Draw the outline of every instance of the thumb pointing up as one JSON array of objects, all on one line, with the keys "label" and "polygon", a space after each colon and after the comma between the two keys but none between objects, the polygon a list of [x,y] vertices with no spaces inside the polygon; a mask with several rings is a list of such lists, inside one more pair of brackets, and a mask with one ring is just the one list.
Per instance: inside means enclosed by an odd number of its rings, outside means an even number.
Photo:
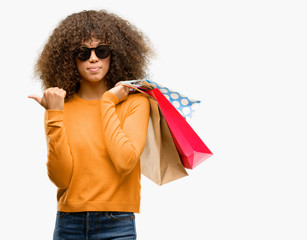
[{"label": "thumb pointing up", "polygon": [[43,97],[33,94],[32,94],[27,97],[33,99],[37,102],[43,107],[47,110],[49,109],[52,110],[63,110],[65,95],[66,97],[66,91],[57,87],[53,87],[55,88],[49,88],[44,91]]}]

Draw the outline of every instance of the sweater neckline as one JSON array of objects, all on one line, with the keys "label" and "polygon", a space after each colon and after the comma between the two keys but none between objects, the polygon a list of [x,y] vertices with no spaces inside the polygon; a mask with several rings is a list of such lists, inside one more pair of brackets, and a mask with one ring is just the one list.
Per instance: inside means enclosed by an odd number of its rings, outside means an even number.
[{"label": "sweater neckline", "polygon": [[96,104],[100,102],[100,99],[96,100],[88,100],[84,99],[79,96],[78,96],[77,92],[74,96],[75,99],[80,102],[88,104]]}]

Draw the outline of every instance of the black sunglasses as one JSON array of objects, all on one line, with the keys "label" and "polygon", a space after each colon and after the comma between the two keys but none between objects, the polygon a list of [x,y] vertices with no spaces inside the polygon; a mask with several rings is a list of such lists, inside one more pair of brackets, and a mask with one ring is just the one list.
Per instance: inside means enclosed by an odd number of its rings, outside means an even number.
[{"label": "black sunglasses", "polygon": [[93,48],[81,47],[75,50],[76,57],[80,60],[83,61],[85,61],[89,59],[91,55],[92,50],[94,50],[97,57],[101,59],[105,59],[106,58],[110,55],[111,51],[110,47],[107,45],[100,45],[95,48]]}]

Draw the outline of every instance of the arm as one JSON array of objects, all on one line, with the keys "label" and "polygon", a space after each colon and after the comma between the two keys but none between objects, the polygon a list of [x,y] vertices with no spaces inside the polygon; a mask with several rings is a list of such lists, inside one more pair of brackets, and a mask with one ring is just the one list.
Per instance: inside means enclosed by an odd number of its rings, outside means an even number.
[{"label": "arm", "polygon": [[104,140],[106,147],[108,153],[117,171],[121,175],[128,174],[136,165],[145,146],[150,109],[149,102],[146,97],[134,97],[129,105],[127,114],[122,127],[119,119],[116,113],[115,106],[119,101],[117,97],[112,92],[106,91],[101,100],[102,127],[103,127]]},{"label": "arm", "polygon": [[45,114],[45,128],[47,144],[48,154],[48,158],[47,165],[48,175],[51,181],[59,188],[65,189],[69,185],[72,173],[72,159],[68,145],[67,141],[66,134],[63,122],[63,112],[64,100],[66,95],[66,91],[57,87],[49,88],[44,91],[43,98],[33,94],[28,97],[33,99],[46,109]]},{"label": "arm", "polygon": [[50,179],[58,188],[64,189],[68,187],[69,185],[72,174],[73,164],[72,158],[68,144],[65,129],[63,122],[63,110],[46,110],[45,115],[45,129],[47,144],[47,172]]}]

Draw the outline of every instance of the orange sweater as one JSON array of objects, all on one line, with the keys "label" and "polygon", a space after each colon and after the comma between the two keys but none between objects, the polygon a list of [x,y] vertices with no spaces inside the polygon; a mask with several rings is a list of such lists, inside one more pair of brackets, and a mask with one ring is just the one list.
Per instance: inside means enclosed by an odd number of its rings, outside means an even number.
[{"label": "orange sweater", "polygon": [[141,94],[130,94],[126,100],[119,103],[115,95],[107,90],[100,100],[84,100],[76,95],[64,105],[63,111],[57,110],[46,110],[45,115],[45,127],[48,150],[47,170],[50,180],[58,187],[57,196],[57,207],[59,211],[69,212],[92,211],[116,211],[139,212],[140,204],[140,156],[145,146],[150,108],[148,99]]}]

